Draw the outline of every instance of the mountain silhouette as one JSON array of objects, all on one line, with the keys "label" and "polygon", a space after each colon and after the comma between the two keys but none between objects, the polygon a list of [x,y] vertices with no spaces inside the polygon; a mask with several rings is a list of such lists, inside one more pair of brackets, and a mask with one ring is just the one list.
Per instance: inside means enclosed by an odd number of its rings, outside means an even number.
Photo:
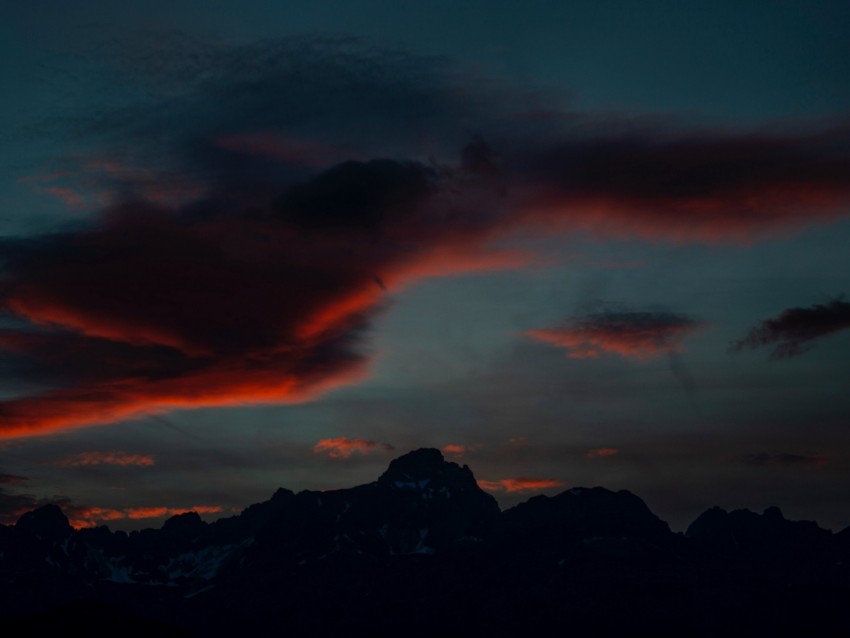
[{"label": "mountain silhouette", "polygon": [[0,618],[10,631],[66,630],[85,617],[93,635],[111,635],[116,626],[128,627],[129,635],[224,636],[244,631],[257,635],[424,635],[469,633],[492,636],[527,634],[710,636],[761,635],[850,635],[850,529],[835,535],[808,521],[788,521],[776,507],[760,513],[711,507],[683,533],[674,533],[635,494],[598,487],[569,489],[555,496],[536,496],[502,513],[493,497],[479,487],[470,468],[446,461],[437,449],[420,449],[396,458],[375,482],[326,492],[278,490],[268,501],[252,505],[237,515],[206,524],[194,511],[169,518],[162,527],[124,534],[104,527],[74,530],[59,507],[50,504],[22,515],[14,526],[0,526]]}]

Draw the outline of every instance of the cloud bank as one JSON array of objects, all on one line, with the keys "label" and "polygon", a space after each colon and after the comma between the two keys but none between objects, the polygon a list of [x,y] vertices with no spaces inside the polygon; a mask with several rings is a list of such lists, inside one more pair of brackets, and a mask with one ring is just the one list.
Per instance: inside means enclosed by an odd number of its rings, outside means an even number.
[{"label": "cloud bank", "polygon": [[[173,37],[152,50],[127,45],[118,62],[152,96],[146,102],[64,118],[86,149],[61,158],[31,183],[91,212],[78,223],[54,234],[4,239],[0,244],[0,345],[5,373],[31,388],[0,402],[0,437],[30,436],[186,408],[301,402],[368,377],[370,329],[394,291],[423,278],[518,268],[535,261],[535,256],[502,249],[498,243],[517,231],[549,234],[591,231],[604,236],[635,236],[654,241],[743,241],[845,217],[850,209],[850,129],[840,125],[817,131],[747,133],[689,129],[674,121],[649,124],[553,108],[542,118],[535,97],[514,88],[498,88],[462,75],[445,61],[374,49],[352,39],[297,39],[236,46],[208,45]],[[563,327],[533,331],[530,336],[567,348],[573,358],[607,354],[645,359],[676,350],[698,324],[680,315],[628,313],[579,317]]]}]

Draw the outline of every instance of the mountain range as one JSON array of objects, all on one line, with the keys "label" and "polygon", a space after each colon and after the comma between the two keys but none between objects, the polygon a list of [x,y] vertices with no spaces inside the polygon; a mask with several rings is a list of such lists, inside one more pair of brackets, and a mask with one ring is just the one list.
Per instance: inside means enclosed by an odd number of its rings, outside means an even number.
[{"label": "mountain range", "polygon": [[169,518],[161,528],[127,533],[102,527],[74,530],[59,507],[50,504],[22,515],[14,526],[0,526],[0,626],[19,632],[80,629],[85,635],[230,636],[234,634],[297,636],[419,636],[475,634],[484,636],[549,635],[602,636],[850,636],[850,528],[834,534],[813,522],[787,520],[775,506],[762,512],[709,508],[682,533],[675,533],[634,494],[597,487],[570,489],[552,497],[538,496],[505,511],[478,484],[470,468],[446,461],[437,449],[420,449],[395,459],[374,483],[326,492],[277,490],[268,501],[252,505],[237,515],[206,524],[194,511]]}]

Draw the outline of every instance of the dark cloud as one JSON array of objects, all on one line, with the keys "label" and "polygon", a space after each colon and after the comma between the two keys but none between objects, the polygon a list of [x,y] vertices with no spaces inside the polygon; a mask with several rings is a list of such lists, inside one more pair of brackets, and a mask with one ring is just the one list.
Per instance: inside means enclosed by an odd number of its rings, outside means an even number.
[{"label": "dark cloud", "polygon": [[807,308],[795,307],[784,310],[777,318],[765,320],[755,327],[742,339],[731,344],[729,349],[734,352],[766,346],[773,346],[771,358],[786,358],[800,355],[813,348],[812,341],[825,337],[836,332],[850,328],[850,303],[836,299],[827,304],[817,304]]},{"label": "dark cloud", "polygon": [[850,195],[850,127],[840,126],[832,130],[793,134],[783,133],[739,134],[720,131],[694,132],[656,126],[642,130],[638,129],[593,135],[555,142],[549,149],[530,154],[519,169],[524,171],[524,182],[536,187],[530,208],[553,223],[568,227],[589,228],[605,234],[629,235],[678,241],[714,241],[747,240],[781,229],[800,227],[845,216]]},{"label": "dark cloud", "polygon": [[687,316],[668,312],[616,312],[612,311],[575,317],[556,327],[531,330],[525,333],[534,339],[567,349],[567,356],[574,358],[596,358],[603,354],[614,354],[629,358],[645,359],[681,350],[681,339],[702,327],[701,323]]},{"label": "dark cloud", "polygon": [[741,456],[740,461],[746,464],[756,466],[767,466],[771,465],[782,466],[822,466],[829,462],[829,457],[817,455],[806,455],[790,453],[771,454],[765,453],[750,453]]},{"label": "dark cloud", "polygon": [[435,171],[415,162],[401,162],[390,160],[374,160],[367,163],[351,161],[335,166],[309,182],[292,187],[274,204],[274,211],[286,224],[300,230],[376,233],[392,225],[393,219],[409,214],[432,193],[436,176]]}]

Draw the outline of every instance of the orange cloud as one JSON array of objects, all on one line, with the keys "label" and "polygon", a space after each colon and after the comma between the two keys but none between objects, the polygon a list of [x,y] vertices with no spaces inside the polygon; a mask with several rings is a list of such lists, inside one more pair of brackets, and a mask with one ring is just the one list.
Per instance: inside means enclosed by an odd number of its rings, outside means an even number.
[{"label": "orange cloud", "polygon": [[67,507],[70,524],[76,528],[94,527],[109,521],[124,520],[139,520],[169,517],[190,512],[196,512],[200,514],[217,513],[222,511],[221,506],[206,506],[202,505],[188,508],[177,508],[160,506],[152,507],[141,507],[116,509],[93,507]]},{"label": "orange cloud", "polygon": [[322,376],[321,370],[287,371],[284,366],[292,361],[288,357],[257,357],[255,366],[251,367],[252,361],[225,361],[216,367],[177,379],[152,379],[128,378],[111,380],[85,387],[52,391],[36,396],[6,401],[0,405],[0,436],[11,438],[41,435],[82,425],[111,423],[123,419],[166,412],[177,409],[262,404],[282,404],[303,402],[334,387],[359,381],[366,377],[364,362],[349,361]]},{"label": "orange cloud", "polygon": [[88,451],[79,453],[62,459],[55,464],[60,467],[74,467],[103,465],[134,466],[145,467],[154,465],[154,459],[151,455],[131,454],[116,450],[110,451]]},{"label": "orange cloud", "polygon": [[571,358],[596,358],[603,354],[615,354],[625,358],[648,359],[665,353],[681,351],[681,339],[701,328],[702,324],[682,315],[660,312],[608,312],[571,319],[560,327],[526,331],[527,336],[568,350],[567,356]]},{"label": "orange cloud", "polygon": [[620,450],[616,448],[601,447],[599,448],[594,448],[587,451],[584,456],[588,459],[593,459],[609,457],[614,456],[620,453]]},{"label": "orange cloud", "polygon": [[458,457],[462,456],[470,450],[467,446],[460,444],[447,444],[441,448],[442,452]]},{"label": "orange cloud", "polygon": [[337,459],[350,458],[355,452],[361,454],[368,454],[381,451],[390,451],[394,449],[390,444],[377,442],[372,440],[358,439],[350,439],[346,437],[339,437],[330,439],[323,439],[317,442],[313,448],[313,452],[319,454],[327,454],[330,458]]},{"label": "orange cloud", "polygon": [[478,480],[477,483],[483,490],[491,492],[503,492],[512,493],[544,490],[564,486],[563,482],[555,479],[530,478],[525,477],[501,479],[493,481],[483,480]]}]

